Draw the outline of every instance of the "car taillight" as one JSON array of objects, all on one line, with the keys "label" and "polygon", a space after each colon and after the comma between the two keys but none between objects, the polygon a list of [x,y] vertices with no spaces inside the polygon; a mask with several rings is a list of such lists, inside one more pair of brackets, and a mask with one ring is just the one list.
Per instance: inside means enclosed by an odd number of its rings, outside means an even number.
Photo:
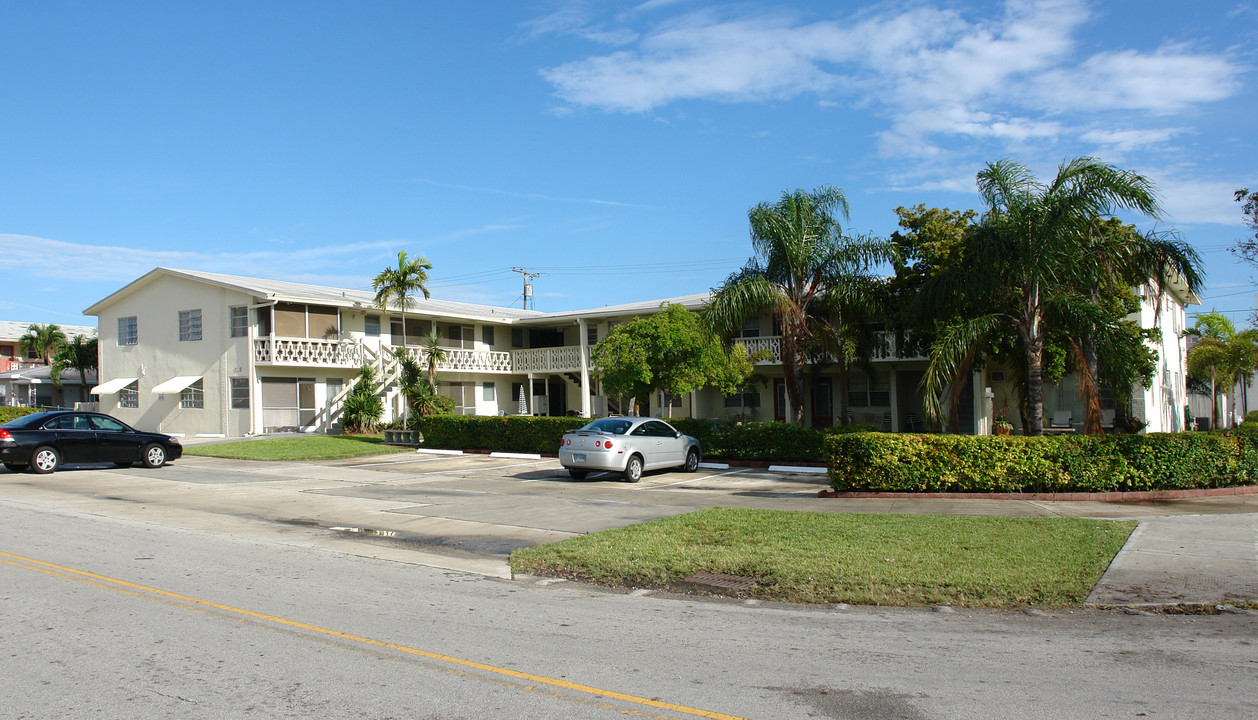
[{"label": "car taillight", "polygon": [[610,440],[606,440],[608,441],[605,441],[603,446],[605,449],[609,449],[612,447],[612,443]]},{"label": "car taillight", "polygon": [[12,440],[12,435],[9,431],[4,429],[0,429],[0,440]]}]

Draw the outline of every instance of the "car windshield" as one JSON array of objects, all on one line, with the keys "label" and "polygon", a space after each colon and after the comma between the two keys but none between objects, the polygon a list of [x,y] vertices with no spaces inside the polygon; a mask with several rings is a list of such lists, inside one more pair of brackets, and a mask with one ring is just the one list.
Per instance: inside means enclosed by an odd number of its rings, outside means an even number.
[{"label": "car windshield", "polygon": [[591,431],[617,435],[623,435],[633,424],[631,420],[620,418],[602,418],[592,422],[581,428],[584,431]]},{"label": "car windshield", "polygon": [[46,411],[23,416],[10,421],[0,426],[1,427],[15,429],[24,429],[38,427],[53,414]]}]

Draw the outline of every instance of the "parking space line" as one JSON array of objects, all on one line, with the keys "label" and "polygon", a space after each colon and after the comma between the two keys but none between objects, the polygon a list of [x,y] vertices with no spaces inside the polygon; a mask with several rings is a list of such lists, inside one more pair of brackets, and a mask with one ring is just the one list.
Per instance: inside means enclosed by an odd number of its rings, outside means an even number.
[{"label": "parking space line", "polygon": [[688,478],[688,479],[668,484],[647,486],[636,488],[642,490],[649,490],[660,489],[711,478],[724,476],[744,472],[748,469],[746,468],[741,468],[727,472]]},{"label": "parking space line", "polygon": [[364,463],[349,465],[343,465],[338,467],[354,468],[393,465],[399,465],[415,463],[449,460],[449,457],[442,456],[440,457],[433,457],[399,460],[387,462]]}]

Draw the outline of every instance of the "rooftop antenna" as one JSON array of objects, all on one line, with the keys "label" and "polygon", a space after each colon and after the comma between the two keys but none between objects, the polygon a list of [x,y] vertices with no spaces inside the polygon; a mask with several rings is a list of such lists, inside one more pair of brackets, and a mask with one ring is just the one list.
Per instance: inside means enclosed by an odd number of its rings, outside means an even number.
[{"label": "rooftop antenna", "polygon": [[[527,311],[529,298],[533,295],[533,288],[528,280],[540,277],[540,273],[531,273],[522,268],[514,267],[510,270],[522,274],[523,286],[523,308]],[[534,310],[535,308],[535,302],[534,300]]]}]

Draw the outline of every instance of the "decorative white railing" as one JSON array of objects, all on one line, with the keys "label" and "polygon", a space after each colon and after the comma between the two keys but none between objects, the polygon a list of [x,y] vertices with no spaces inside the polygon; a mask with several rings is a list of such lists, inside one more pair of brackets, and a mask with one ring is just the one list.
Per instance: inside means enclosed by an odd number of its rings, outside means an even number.
[{"label": "decorative white railing", "polygon": [[347,367],[358,367],[364,362],[363,347],[358,342],[299,338],[275,338],[273,343],[269,338],[253,340],[254,362],[278,365],[305,365]]},{"label": "decorative white railing", "polygon": [[782,338],[778,335],[768,337],[746,338],[737,339],[734,342],[745,346],[750,357],[761,351],[766,351],[771,355],[770,359],[761,360],[756,364],[776,364],[781,362],[781,344]]},{"label": "decorative white railing", "polygon": [[511,355],[507,352],[484,351],[460,349],[445,349],[446,359],[437,363],[437,370],[444,370],[482,372],[511,372]]},{"label": "decorative white railing", "polygon": [[557,347],[517,350],[511,351],[512,371],[517,373],[540,372],[578,372],[581,367],[581,353],[586,351],[585,346],[565,346]]}]

